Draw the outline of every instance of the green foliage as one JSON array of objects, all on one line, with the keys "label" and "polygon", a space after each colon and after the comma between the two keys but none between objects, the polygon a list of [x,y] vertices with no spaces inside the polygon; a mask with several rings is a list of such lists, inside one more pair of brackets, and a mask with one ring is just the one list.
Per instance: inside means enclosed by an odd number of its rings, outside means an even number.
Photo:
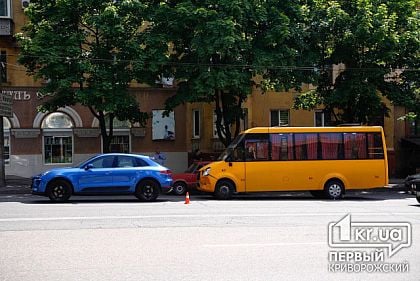
[{"label": "green foliage", "polygon": [[316,108],[317,105],[322,104],[324,103],[322,98],[318,93],[316,90],[311,90],[297,96],[295,99],[294,107],[292,108],[297,109],[310,110]]},{"label": "green foliage", "polygon": [[[306,6],[309,11],[311,26],[311,42],[312,48],[317,54],[316,66],[319,70],[317,81],[317,101],[324,104],[328,109],[336,109],[338,119],[342,122],[354,122],[367,123],[386,112],[380,98],[381,94],[389,98],[394,104],[406,106],[410,110],[418,113],[420,109],[419,88],[419,76],[420,34],[418,1],[386,0],[315,0]],[[298,98],[295,102],[295,107],[311,109],[315,107],[314,99],[309,94]],[[344,68],[333,82],[330,65],[344,64]]]},{"label": "green foliage", "polygon": [[107,1],[85,0],[32,0],[29,8],[25,10],[28,21],[18,38],[21,48],[20,63],[27,67],[28,73],[39,79],[47,81],[40,91],[47,97],[41,109],[45,111],[53,111],[60,107],[71,105],[78,103],[88,107],[94,116],[98,118],[104,143],[103,152],[109,151],[109,146],[112,135],[112,126],[107,134],[104,116],[108,114],[112,118],[144,123],[146,115],[140,111],[138,102],[128,91],[130,82],[146,72],[143,61],[144,55],[141,45],[143,44],[140,28],[144,21],[144,17],[147,6],[141,1],[135,0]]},{"label": "green foliage", "polygon": [[[167,61],[161,65],[161,72],[176,77],[179,86],[177,94],[166,102],[167,109],[171,110],[177,105],[187,102],[213,102],[216,106],[217,119],[216,123],[220,139],[226,146],[239,131],[231,132],[243,116],[242,104],[255,86],[263,90],[299,88],[303,82],[311,80],[311,75],[290,69],[296,66],[307,65],[309,57],[304,55],[307,50],[306,35],[302,24],[304,11],[296,1],[222,0],[208,0],[202,1],[182,0],[159,2],[153,14],[152,24],[149,30],[150,40],[157,42],[172,42],[167,48]],[[164,48],[162,44],[149,45],[145,47],[151,54],[158,45]],[[252,81],[255,76],[261,77],[262,81],[256,84]]]},{"label": "green foliage", "polygon": [[[321,104],[341,122],[371,123],[377,116],[388,112],[381,101],[381,95],[388,97],[394,104],[403,105],[415,116],[420,116],[419,66],[420,34],[418,0],[304,0],[300,1],[248,0],[176,0],[158,1],[136,0],[85,0],[33,0],[26,12],[29,20],[19,38],[21,49],[20,63],[26,66],[29,74],[47,81],[41,91],[46,97],[42,110],[52,111],[60,107],[79,103],[88,107],[99,120],[104,141],[104,152],[112,136],[112,126],[107,136],[104,114],[109,114],[111,124],[113,118],[142,123],[148,115],[140,112],[136,99],[129,94],[128,87],[131,80],[153,84],[158,76],[175,77],[177,82],[177,93],[166,101],[166,110],[170,111],[180,104],[188,102],[206,102],[215,104],[216,124],[220,140],[227,146],[239,131],[239,124],[243,114],[242,105],[253,89],[282,91],[290,89],[300,90],[302,83],[313,83],[317,89],[302,94],[295,99],[295,108],[312,109]],[[331,75],[332,65],[340,65],[341,70]]]}]

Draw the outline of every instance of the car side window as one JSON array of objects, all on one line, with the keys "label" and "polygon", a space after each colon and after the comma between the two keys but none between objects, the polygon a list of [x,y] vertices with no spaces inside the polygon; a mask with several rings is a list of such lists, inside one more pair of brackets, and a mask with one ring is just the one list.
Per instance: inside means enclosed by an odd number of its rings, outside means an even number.
[{"label": "car side window", "polygon": [[137,162],[136,162],[134,157],[126,156],[118,156],[117,159],[117,163],[116,167],[122,168],[127,167],[137,167]]},{"label": "car side window", "polygon": [[112,156],[106,156],[96,159],[89,163],[93,165],[93,168],[112,168],[113,166],[114,158],[116,157]]},{"label": "car side window", "polygon": [[135,158],[136,163],[136,167],[142,167],[149,166],[149,164],[145,161],[139,158]]}]

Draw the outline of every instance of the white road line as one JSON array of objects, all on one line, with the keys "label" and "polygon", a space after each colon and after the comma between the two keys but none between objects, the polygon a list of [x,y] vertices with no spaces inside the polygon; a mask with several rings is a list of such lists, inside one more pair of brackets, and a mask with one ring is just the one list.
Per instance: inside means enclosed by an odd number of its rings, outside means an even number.
[{"label": "white road line", "polygon": [[327,245],[327,242],[282,242],[280,243],[250,243],[230,244],[205,244],[202,246],[209,248],[216,248],[235,247],[263,247],[284,246],[305,245]]},{"label": "white road line", "polygon": [[[127,219],[138,219],[161,218],[163,219],[168,218],[229,218],[252,217],[316,217],[329,216],[340,217],[344,212],[339,213],[335,212],[329,213],[293,213],[271,214],[205,214],[207,215],[192,214],[152,215],[128,216],[90,216],[82,217],[84,216],[74,217],[34,217],[12,218],[4,218],[0,219],[0,222],[13,222],[36,221],[58,221],[81,220],[104,220]],[[363,213],[352,212],[353,215],[358,216],[378,216],[401,215],[411,215],[414,214],[410,212],[398,213],[373,213],[369,212]]]}]

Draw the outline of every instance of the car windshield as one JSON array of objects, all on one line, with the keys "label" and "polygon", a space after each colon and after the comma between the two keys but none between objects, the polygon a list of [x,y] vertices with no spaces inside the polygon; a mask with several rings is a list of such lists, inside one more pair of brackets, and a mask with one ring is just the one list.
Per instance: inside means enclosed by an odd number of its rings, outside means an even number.
[{"label": "car windshield", "polygon": [[186,173],[194,173],[198,166],[198,163],[192,163],[187,169],[185,172]]},{"label": "car windshield", "polygon": [[245,135],[241,134],[237,136],[221,155],[219,156],[218,161],[225,161],[227,157],[231,155],[235,147],[241,142]]}]

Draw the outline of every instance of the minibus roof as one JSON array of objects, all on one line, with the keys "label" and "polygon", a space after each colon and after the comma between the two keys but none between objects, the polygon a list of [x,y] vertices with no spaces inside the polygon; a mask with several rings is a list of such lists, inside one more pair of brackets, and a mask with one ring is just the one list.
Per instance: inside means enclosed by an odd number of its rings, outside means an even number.
[{"label": "minibus roof", "polygon": [[243,132],[247,134],[252,133],[307,133],[328,132],[347,132],[351,133],[356,132],[382,132],[382,126],[339,126],[337,127],[257,127],[248,129]]}]

